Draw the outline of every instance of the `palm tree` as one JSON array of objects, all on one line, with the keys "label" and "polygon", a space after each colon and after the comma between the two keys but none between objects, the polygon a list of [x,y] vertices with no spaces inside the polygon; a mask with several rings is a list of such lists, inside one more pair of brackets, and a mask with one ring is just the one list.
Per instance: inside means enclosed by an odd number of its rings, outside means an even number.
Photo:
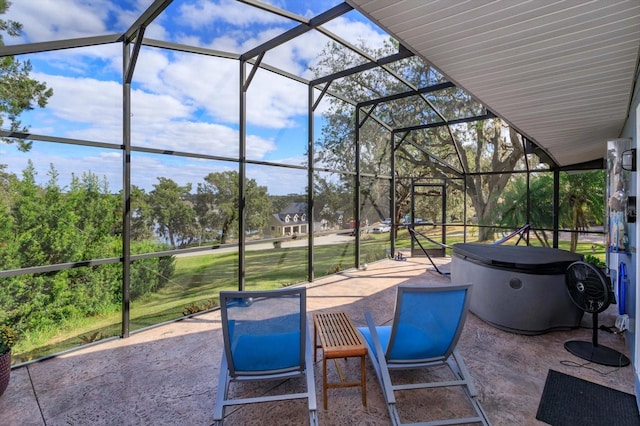
[{"label": "palm tree", "polygon": [[[517,228],[529,222],[536,237],[543,246],[549,247],[551,244],[545,231],[536,229],[544,228],[548,229],[553,227],[553,179],[549,173],[531,174],[530,185],[530,212],[527,218],[526,205],[527,207],[526,179],[520,176],[512,180],[506,191],[502,195],[497,212],[496,221],[501,225]],[[576,251],[580,232],[584,232],[593,224],[602,224],[604,217],[604,201],[605,175],[603,170],[598,170],[572,174],[560,173],[560,191],[559,224],[561,228],[572,229],[570,245],[570,251]]]},{"label": "palm tree", "polygon": [[527,216],[527,186],[526,178],[521,175],[514,178],[501,198],[498,209],[498,223],[502,226],[507,226],[516,229],[528,223],[531,225],[532,231],[542,246],[550,247],[551,243],[544,228],[548,229],[552,227],[552,199],[553,183],[552,178],[547,172],[540,175],[532,175],[530,182],[530,207],[529,216]]},{"label": "palm tree", "polygon": [[602,224],[604,219],[605,197],[605,172],[601,170],[571,174],[565,173],[560,174],[560,202],[559,217],[561,227],[572,229],[570,251],[576,251],[578,242],[579,232],[584,232],[594,223]]}]

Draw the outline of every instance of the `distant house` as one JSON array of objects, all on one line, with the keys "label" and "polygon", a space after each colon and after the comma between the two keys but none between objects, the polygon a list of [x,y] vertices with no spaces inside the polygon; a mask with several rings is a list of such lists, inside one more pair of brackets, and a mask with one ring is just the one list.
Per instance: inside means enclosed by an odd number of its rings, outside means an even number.
[{"label": "distant house", "polygon": [[307,202],[292,202],[281,212],[273,214],[269,224],[270,232],[273,237],[299,235],[308,233],[309,227],[307,216]]}]

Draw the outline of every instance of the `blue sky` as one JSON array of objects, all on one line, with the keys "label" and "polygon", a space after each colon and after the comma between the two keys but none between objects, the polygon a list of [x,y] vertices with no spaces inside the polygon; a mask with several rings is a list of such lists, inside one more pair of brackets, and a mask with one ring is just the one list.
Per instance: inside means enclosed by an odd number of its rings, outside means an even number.
[{"label": "blue sky", "polygon": [[[238,61],[227,60],[145,47],[141,51],[132,84],[132,140],[135,145],[232,157],[238,154]],[[33,133],[121,144],[122,138],[122,44],[115,44],[20,56],[33,64],[32,76],[55,90],[46,109],[36,109],[21,117]],[[232,0],[175,0],[146,31],[144,37],[241,54],[298,24]],[[307,137],[307,87],[266,71],[256,73],[247,95],[247,157],[253,160],[299,164],[304,162]],[[5,18],[23,23],[23,34],[17,38],[4,37],[6,45],[122,33],[153,0],[121,1],[99,0],[14,0]],[[32,152],[22,154],[12,145],[0,145],[0,162],[9,165],[9,171],[19,174],[29,158],[34,162],[40,181],[46,181],[49,164],[53,163],[60,174],[60,184],[65,185],[73,174],[89,171],[108,178],[112,191],[120,190],[122,158],[119,151],[35,142]],[[133,183],[150,190],[157,176],[170,177],[180,184],[191,183],[195,186],[207,173],[238,168],[233,163],[175,158],[137,153],[133,157]],[[305,78],[312,78],[309,68],[329,39],[315,30],[266,54],[263,62]],[[353,10],[325,27],[354,44],[359,38],[376,47],[389,37]],[[248,174],[275,195],[304,191],[306,181],[299,171],[248,166]],[[331,0],[309,1],[274,1],[269,3],[309,18],[341,2]]]}]

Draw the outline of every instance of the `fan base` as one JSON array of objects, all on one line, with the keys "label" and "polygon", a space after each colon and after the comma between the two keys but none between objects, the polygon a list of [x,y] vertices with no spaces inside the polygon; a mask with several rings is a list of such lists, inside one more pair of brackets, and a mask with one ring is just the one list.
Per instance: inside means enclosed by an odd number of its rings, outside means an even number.
[{"label": "fan base", "polygon": [[618,351],[608,347],[600,345],[595,346],[592,342],[584,341],[569,341],[564,344],[566,350],[578,357],[598,364],[609,366],[620,367],[630,365],[630,359]]}]

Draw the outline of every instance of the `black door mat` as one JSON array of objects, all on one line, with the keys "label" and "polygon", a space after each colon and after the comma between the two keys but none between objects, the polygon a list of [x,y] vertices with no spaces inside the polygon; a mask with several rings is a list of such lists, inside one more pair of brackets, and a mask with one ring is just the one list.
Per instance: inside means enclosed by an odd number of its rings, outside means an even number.
[{"label": "black door mat", "polygon": [[634,395],[623,392],[556,371],[549,370],[537,413],[535,418],[554,426],[573,426],[577,425],[604,426],[640,426],[640,415]]}]

